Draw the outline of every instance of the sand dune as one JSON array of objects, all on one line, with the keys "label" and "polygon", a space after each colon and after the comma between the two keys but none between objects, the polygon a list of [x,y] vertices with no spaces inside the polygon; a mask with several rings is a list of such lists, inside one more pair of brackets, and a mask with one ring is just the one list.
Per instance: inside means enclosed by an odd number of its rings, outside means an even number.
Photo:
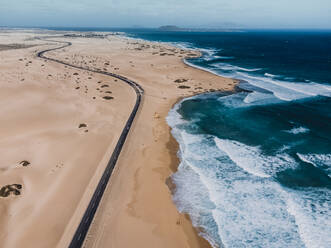
[{"label": "sand dune", "polygon": [[[6,32],[4,36],[0,36],[0,47],[10,44],[24,44],[18,49],[0,50],[0,154],[0,230],[0,242],[5,247],[65,247],[70,241],[117,140],[135,101],[135,94],[129,86],[113,78],[72,68],[37,58],[36,52],[49,47],[56,47],[55,43],[32,39],[37,35],[51,35],[47,33],[36,34],[30,31]],[[198,237],[188,219],[177,211],[171,199],[171,193],[166,182],[178,163],[175,157],[176,146],[171,137],[165,118],[170,108],[179,98],[207,91],[232,90],[235,82],[187,66],[180,60],[185,56],[196,56],[196,53],[156,43],[140,42],[116,36],[110,36],[106,39],[95,37],[67,37],[56,39],[73,42],[73,46],[56,51],[49,52],[47,56],[80,66],[117,73],[138,82],[146,89],[143,103],[123,150],[85,243],[86,247],[199,247],[207,243]]]}]

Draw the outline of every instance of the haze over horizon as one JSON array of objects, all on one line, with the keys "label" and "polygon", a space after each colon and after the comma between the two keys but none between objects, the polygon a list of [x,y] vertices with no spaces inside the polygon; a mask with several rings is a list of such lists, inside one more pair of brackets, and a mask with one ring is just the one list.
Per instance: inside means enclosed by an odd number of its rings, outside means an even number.
[{"label": "haze over horizon", "polygon": [[64,0],[55,1],[51,0],[0,0],[0,26],[50,26],[73,27],[130,27],[134,26],[151,27],[156,27],[164,25],[174,25],[191,28],[274,28],[292,28],[331,29],[331,4],[329,0],[294,0],[290,2],[286,0],[271,1],[259,0],[248,1],[244,0],[236,0],[231,2],[223,0],[207,0],[203,2],[196,0],[184,0],[180,2],[173,0],[158,1],[148,0],[72,0],[68,2]]}]

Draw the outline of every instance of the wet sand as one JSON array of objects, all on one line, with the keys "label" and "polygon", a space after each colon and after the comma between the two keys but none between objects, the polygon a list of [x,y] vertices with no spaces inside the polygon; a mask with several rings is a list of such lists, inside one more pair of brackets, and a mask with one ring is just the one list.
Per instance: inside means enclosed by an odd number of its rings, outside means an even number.
[{"label": "wet sand", "polygon": [[[111,154],[115,144],[135,101],[135,94],[129,86],[111,78],[94,73],[89,73],[36,58],[36,51],[57,45],[44,41],[29,39],[36,35],[29,31],[17,31],[0,36],[0,45],[16,44],[35,45],[31,47],[0,51],[0,120],[2,124],[0,130],[0,150],[3,155],[0,159],[0,188],[7,185],[20,184],[19,196],[12,193],[6,197],[0,197],[1,223],[0,243],[8,247],[64,247],[68,245]],[[127,77],[139,83],[145,91],[142,105],[137,115],[85,242],[86,247],[208,247],[208,243],[197,235],[188,217],[178,212],[172,201],[171,192],[166,182],[169,177],[176,169],[179,162],[176,156],[178,146],[172,137],[165,119],[170,109],[180,98],[208,91],[221,90],[233,90],[235,82],[185,65],[181,60],[186,56],[197,56],[196,52],[186,51],[161,44],[136,41],[117,36],[111,35],[106,38],[65,37],[56,39],[73,42],[72,47],[50,52],[46,55],[74,64],[113,72]],[[23,161],[29,161],[26,167],[19,164]],[[37,35],[51,35],[43,33]]]}]

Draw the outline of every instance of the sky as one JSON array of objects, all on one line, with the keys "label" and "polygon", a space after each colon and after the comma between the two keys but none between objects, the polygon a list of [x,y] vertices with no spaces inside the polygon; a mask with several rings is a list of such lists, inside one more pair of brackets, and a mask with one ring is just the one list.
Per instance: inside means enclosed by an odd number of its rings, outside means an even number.
[{"label": "sky", "polygon": [[181,27],[202,28],[227,28],[231,27],[246,28],[288,28],[331,29],[331,0],[158,0],[43,0],[0,0],[0,26],[44,26],[65,27],[132,27],[136,26],[147,27],[156,27],[164,25],[176,25]]}]

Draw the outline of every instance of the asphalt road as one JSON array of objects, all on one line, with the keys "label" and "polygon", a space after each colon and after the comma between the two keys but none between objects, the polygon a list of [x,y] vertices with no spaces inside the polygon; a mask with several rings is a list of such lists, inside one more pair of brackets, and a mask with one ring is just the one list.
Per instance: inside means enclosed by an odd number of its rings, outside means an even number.
[{"label": "asphalt road", "polygon": [[62,46],[41,51],[36,55],[40,58],[44,59],[75,68],[105,75],[116,78],[129,85],[135,90],[136,94],[136,101],[131,113],[124,127],[104,172],[99,182],[91,199],[79,225],[75,233],[69,246],[69,248],[76,248],[81,247],[84,241],[101,200],[106,187],[111,175],[119,156],[124,144],[133,122],[138,110],[141,103],[144,92],[143,88],[137,83],[125,77],[110,72],[106,72],[101,70],[95,69],[97,70],[82,67],[74,65],[68,63],[57,59],[46,57],[45,53],[56,50],[71,46],[72,44],[71,42],[67,42],[51,40],[44,40],[47,41],[60,43],[64,44]]}]

